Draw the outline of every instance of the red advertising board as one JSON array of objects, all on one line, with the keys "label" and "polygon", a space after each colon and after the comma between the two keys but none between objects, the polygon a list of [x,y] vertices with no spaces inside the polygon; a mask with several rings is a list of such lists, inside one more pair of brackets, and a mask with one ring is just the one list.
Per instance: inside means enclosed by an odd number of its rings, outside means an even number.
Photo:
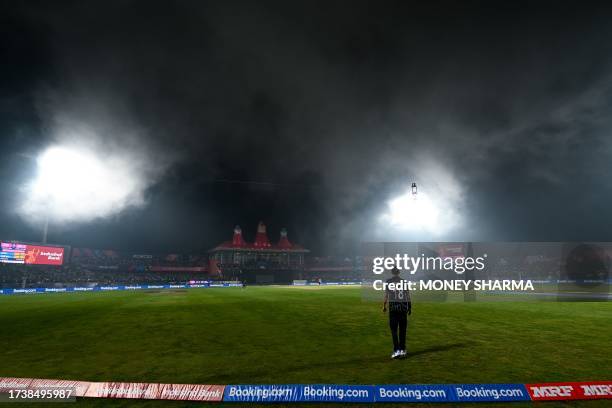
[{"label": "red advertising board", "polygon": [[222,401],[225,385],[172,384],[142,383],[131,383],[109,382],[94,383],[92,382],[84,395],[85,397],[102,398],[156,399],[171,400],[204,401]]},{"label": "red advertising board", "polygon": [[612,399],[612,381],[598,381],[594,382],[574,382],[552,383],[525,384],[532,400],[571,400],[594,399]]},{"label": "red advertising board", "polygon": [[24,263],[26,264],[39,265],[63,265],[64,248],[60,247],[53,247],[30,245],[26,245],[26,251]]},{"label": "red advertising board", "polygon": [[70,388],[74,390],[74,396],[79,397],[102,398],[152,399],[165,400],[200,401],[222,401],[225,385],[179,384],[135,383],[109,382],[95,382],[22,378],[0,377],[0,393],[9,391],[22,389],[33,390],[49,388]]}]

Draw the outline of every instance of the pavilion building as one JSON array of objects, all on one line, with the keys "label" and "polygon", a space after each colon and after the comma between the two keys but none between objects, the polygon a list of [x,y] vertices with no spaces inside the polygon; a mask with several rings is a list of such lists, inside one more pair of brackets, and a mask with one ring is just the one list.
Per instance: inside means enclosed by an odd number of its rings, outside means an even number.
[{"label": "pavilion building", "polygon": [[226,279],[239,279],[251,283],[291,283],[293,279],[298,279],[304,271],[305,255],[310,251],[289,241],[285,227],[281,230],[279,240],[275,245],[269,241],[264,223],[260,222],[258,226],[254,242],[250,243],[246,242],[239,226],[235,226],[232,240],[224,242],[209,251],[209,270],[211,274],[221,276]]}]

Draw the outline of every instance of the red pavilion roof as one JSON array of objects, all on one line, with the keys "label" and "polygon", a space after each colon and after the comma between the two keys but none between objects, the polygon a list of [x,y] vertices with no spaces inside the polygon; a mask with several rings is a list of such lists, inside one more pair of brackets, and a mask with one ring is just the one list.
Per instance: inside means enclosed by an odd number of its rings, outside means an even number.
[{"label": "red pavilion roof", "polygon": [[210,251],[225,250],[254,250],[283,251],[310,252],[300,245],[294,244],[289,241],[287,234],[287,230],[284,228],[281,230],[279,243],[275,244],[271,244],[268,238],[265,224],[261,221],[258,225],[257,234],[253,243],[246,242],[243,237],[241,228],[237,225],[234,229],[234,233],[232,241],[225,241],[214,248]]},{"label": "red pavilion roof", "polygon": [[272,246],[269,241],[267,235],[266,227],[264,223],[260,221],[258,225],[256,237],[254,242],[253,245],[255,248],[269,248]]}]

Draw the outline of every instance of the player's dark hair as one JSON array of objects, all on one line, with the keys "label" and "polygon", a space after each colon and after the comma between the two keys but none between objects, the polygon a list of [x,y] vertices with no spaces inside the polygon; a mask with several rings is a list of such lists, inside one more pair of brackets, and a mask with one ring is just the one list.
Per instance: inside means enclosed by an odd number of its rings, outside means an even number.
[{"label": "player's dark hair", "polygon": [[400,273],[399,269],[396,267],[394,267],[391,272],[392,272],[393,275],[399,275]]}]

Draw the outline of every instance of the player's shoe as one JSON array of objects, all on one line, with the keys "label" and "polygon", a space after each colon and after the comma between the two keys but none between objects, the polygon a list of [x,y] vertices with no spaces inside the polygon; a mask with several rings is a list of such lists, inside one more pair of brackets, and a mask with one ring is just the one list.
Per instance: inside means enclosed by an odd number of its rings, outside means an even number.
[{"label": "player's shoe", "polygon": [[400,350],[399,353],[399,357],[397,358],[401,358],[403,359],[407,358],[407,354],[406,350]]},{"label": "player's shoe", "polygon": [[397,350],[393,352],[391,356],[391,359],[396,359],[400,357],[400,352],[401,351]]}]

